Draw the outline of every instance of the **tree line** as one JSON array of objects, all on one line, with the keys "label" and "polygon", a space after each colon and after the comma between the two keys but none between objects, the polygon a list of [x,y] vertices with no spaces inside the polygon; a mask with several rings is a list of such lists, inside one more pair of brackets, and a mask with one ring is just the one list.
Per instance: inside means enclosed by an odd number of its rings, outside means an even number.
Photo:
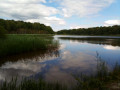
[{"label": "tree line", "polygon": [[43,24],[37,23],[38,22],[33,23],[21,21],[8,20],[0,19],[0,28],[1,26],[0,30],[1,28],[0,32],[2,33],[3,32],[2,29],[4,28],[7,32],[9,34],[53,34],[54,33],[53,29],[49,26],[47,26]]},{"label": "tree line", "polygon": [[87,28],[72,29],[66,30],[61,30],[56,33],[58,34],[62,34],[75,35],[120,35],[120,25],[113,25],[115,26],[111,26],[105,27],[106,26],[102,27],[99,27]]}]

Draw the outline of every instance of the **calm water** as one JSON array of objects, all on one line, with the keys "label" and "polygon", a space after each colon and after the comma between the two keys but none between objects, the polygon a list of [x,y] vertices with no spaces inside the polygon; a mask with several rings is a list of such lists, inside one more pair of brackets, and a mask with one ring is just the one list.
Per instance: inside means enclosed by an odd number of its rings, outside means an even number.
[{"label": "calm water", "polygon": [[37,79],[41,76],[42,78],[48,82],[52,82],[59,81],[60,83],[64,83],[68,85],[72,85],[75,84],[76,80],[74,79],[73,75],[79,75],[82,73],[89,75],[91,74],[95,74],[96,70],[97,60],[97,53],[98,53],[102,60],[106,61],[107,65],[108,65],[109,69],[113,69],[112,68],[115,64],[117,61],[120,65],[120,37],[101,36],[65,36],[57,35],[53,38],[59,40],[60,44],[60,47],[57,49],[52,49],[44,51],[34,52],[29,53],[25,54],[18,55],[16,56],[3,59],[0,60],[0,81],[4,81],[5,79],[9,81],[11,78],[16,76],[20,79],[24,77],[33,77],[36,79]]}]

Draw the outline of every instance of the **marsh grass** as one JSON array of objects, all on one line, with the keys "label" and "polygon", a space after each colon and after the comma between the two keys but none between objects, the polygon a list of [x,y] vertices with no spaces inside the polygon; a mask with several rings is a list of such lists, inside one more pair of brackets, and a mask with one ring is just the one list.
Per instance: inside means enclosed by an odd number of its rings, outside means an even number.
[{"label": "marsh grass", "polygon": [[42,35],[43,36],[39,35],[17,35],[13,34],[15,35],[7,35],[7,38],[5,39],[0,39],[0,57],[2,57],[6,56],[13,55],[26,52],[30,52],[34,51],[43,50],[53,47],[57,47],[58,45],[58,41],[52,40],[54,39],[50,36]]},{"label": "marsh grass", "polygon": [[68,90],[66,86],[56,83],[52,84],[54,83],[47,83],[41,79],[37,80],[31,79],[26,79],[22,80],[20,84],[15,83],[17,82],[17,79],[13,79],[9,82],[6,82],[5,80],[5,82],[1,84],[0,90]]},{"label": "marsh grass", "polygon": [[[107,65],[105,61],[100,58],[98,54],[97,57],[98,57],[97,60],[97,71],[96,75],[93,75],[89,76],[81,74],[81,75],[80,77],[76,77],[76,79],[78,82],[78,84],[76,88],[75,86],[75,90],[119,90],[120,88],[120,86],[116,86],[116,85],[120,84],[120,65],[117,63],[115,64],[113,70],[111,71],[109,70]],[[112,87],[115,87],[111,84],[114,84],[115,86],[116,88],[113,89]]]},{"label": "marsh grass", "polygon": [[0,39],[2,39],[6,37],[6,33],[7,33],[5,29],[1,26],[0,27]]}]

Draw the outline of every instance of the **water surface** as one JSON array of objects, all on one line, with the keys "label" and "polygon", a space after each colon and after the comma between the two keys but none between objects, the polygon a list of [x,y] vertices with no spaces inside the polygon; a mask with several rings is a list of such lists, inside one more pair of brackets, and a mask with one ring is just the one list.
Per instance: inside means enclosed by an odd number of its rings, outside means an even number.
[{"label": "water surface", "polygon": [[68,85],[73,85],[77,82],[76,81],[73,76],[75,75],[79,75],[82,73],[88,75],[94,74],[96,73],[96,69],[97,61],[98,56],[107,63],[107,64],[109,68],[111,70],[117,61],[120,65],[120,37],[106,36],[71,36],[69,35],[65,36],[61,35],[57,35],[53,38],[59,40],[60,44],[61,45],[57,48],[44,51],[33,52],[19,55],[8,57],[0,60],[0,81],[4,81],[5,79],[9,81],[11,78],[16,76],[20,79],[24,77],[28,77],[29,78],[33,77],[37,80],[40,76],[41,77],[48,82],[53,82],[57,81],[64,84],[64,83]]}]

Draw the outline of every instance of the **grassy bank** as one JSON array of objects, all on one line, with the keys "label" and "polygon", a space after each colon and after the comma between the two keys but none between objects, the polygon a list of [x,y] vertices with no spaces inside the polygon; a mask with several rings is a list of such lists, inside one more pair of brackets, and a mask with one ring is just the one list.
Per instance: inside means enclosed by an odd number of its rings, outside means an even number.
[{"label": "grassy bank", "polygon": [[28,52],[37,51],[43,49],[41,50],[45,49],[44,50],[52,47],[56,47],[58,46],[58,42],[53,40],[54,39],[50,36],[42,35],[19,35],[13,34],[15,35],[6,35],[8,36],[4,39],[0,39],[0,57],[2,57],[6,56],[13,55],[21,53]]}]

